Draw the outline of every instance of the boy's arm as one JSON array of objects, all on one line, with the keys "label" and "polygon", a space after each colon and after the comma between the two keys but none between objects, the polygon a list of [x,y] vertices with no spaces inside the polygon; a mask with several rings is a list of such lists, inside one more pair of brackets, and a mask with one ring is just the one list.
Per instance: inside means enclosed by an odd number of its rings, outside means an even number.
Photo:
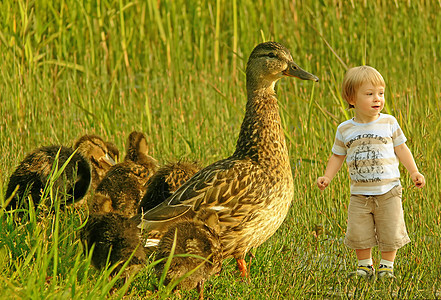
[{"label": "boy's arm", "polygon": [[405,143],[399,145],[394,148],[395,153],[401,163],[402,163],[409,173],[413,182],[415,183],[416,187],[421,188],[425,185],[425,180],[424,176],[420,173],[419,172],[412,154],[410,150]]},{"label": "boy's arm", "polygon": [[317,180],[317,184],[320,189],[323,190],[327,187],[333,178],[337,173],[341,167],[343,163],[346,156],[344,155],[340,155],[332,154],[328,162],[325,172],[324,176],[318,178]]}]

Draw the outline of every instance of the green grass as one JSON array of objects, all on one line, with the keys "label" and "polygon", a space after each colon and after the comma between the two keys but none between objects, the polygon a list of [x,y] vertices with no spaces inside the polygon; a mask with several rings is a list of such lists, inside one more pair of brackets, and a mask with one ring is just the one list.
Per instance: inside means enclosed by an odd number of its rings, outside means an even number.
[{"label": "green grass", "polygon": [[[441,216],[440,154],[441,40],[441,3],[437,1],[241,1],[159,1],[155,0],[137,1],[110,0],[90,1],[5,0],[0,3],[0,190],[2,202],[8,178],[27,153],[36,147],[52,144],[72,145],[74,140],[85,133],[94,133],[113,141],[122,151],[128,134],[133,130],[145,131],[154,157],[163,162],[175,158],[196,159],[206,165],[233,153],[245,106],[245,62],[252,48],[262,40],[275,40],[287,45],[299,65],[320,77],[320,84],[283,78],[278,85],[281,113],[288,141],[296,189],[291,211],[278,232],[258,249],[251,265],[250,283],[239,279],[233,259],[225,261],[222,273],[206,284],[206,297],[215,299],[361,298],[441,298],[440,266]],[[412,242],[400,250],[396,261],[397,283],[388,284],[356,282],[346,279],[346,272],[354,268],[355,254],[343,245],[349,189],[347,171],[341,171],[323,194],[315,186],[315,180],[323,172],[333,142],[336,126],[351,116],[338,93],[345,68],[365,63],[374,66],[383,74],[387,84],[385,112],[396,116],[408,139],[408,143],[428,184],[423,190],[414,189],[406,172],[402,168],[403,200],[407,225]],[[16,225],[10,216],[3,215],[0,233],[0,298],[87,298],[120,297],[128,286],[118,282],[108,296],[113,284],[107,280],[108,271],[99,272],[90,267],[90,258],[84,257],[77,233],[88,214],[83,210],[70,208],[66,211],[57,211],[42,219],[35,215],[21,225]],[[152,288],[150,273],[147,268],[132,283],[126,292],[135,298],[149,295]],[[311,232],[316,224],[323,224],[329,233],[315,238]],[[184,297],[194,297],[197,292],[189,292]]]}]

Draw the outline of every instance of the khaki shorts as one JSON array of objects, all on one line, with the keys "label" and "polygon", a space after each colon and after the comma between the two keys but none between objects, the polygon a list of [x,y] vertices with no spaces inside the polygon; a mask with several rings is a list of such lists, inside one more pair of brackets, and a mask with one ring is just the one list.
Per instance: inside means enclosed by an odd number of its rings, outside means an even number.
[{"label": "khaki shorts", "polygon": [[379,251],[392,251],[400,248],[410,242],[407,232],[404,220],[404,215],[401,202],[402,186],[396,186],[388,192],[382,195],[369,196],[361,195],[351,195],[348,210],[348,225],[345,240],[345,244],[352,249],[367,249],[379,244]]}]

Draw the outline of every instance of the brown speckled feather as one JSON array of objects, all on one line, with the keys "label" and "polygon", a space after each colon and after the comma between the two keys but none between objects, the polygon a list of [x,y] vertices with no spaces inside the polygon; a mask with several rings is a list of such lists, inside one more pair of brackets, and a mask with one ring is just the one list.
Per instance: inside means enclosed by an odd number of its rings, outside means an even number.
[{"label": "brown speckled feather", "polygon": [[155,174],[151,177],[147,183],[147,188],[139,206],[138,211],[140,213],[145,212],[163,202],[169,197],[182,185],[196,173],[201,169],[197,163],[193,162],[178,161],[176,162],[171,162],[159,168]]}]

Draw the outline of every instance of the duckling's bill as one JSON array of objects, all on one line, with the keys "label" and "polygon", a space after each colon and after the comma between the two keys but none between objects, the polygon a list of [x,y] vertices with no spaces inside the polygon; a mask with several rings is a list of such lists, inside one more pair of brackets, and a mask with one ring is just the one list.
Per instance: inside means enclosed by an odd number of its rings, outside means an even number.
[{"label": "duckling's bill", "polygon": [[107,153],[106,152],[105,156],[101,157],[100,160],[106,163],[111,166],[114,166],[116,163],[112,157]]},{"label": "duckling's bill", "polygon": [[320,81],[318,77],[304,70],[294,63],[290,62],[287,69],[282,72],[285,76],[295,77],[300,79],[307,80],[311,80],[316,82]]}]

